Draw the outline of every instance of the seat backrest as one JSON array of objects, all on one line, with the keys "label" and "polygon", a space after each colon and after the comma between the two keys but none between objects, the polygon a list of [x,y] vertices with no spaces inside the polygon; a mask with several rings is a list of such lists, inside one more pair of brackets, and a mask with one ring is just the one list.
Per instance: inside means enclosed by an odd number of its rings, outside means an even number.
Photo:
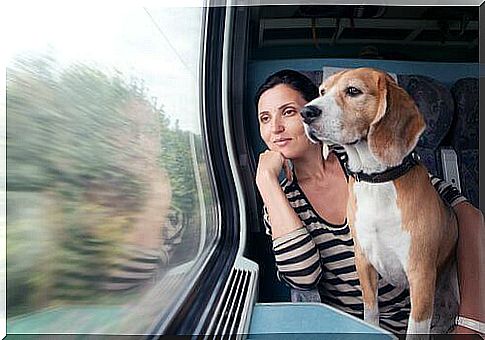
[{"label": "seat backrest", "polygon": [[436,80],[426,76],[416,75],[398,75],[398,84],[413,98],[418,108],[423,115],[426,123],[426,129],[421,136],[418,142],[416,149],[422,161],[431,173],[440,177],[443,176],[439,149],[450,128],[453,118],[453,99],[451,93],[445,85]]},{"label": "seat backrest", "polygon": [[477,78],[463,78],[455,82],[451,88],[451,92],[454,99],[456,115],[453,123],[453,127],[450,132],[452,145],[458,150],[469,149],[478,149],[479,122],[479,86]]},{"label": "seat backrest", "polygon": [[475,206],[479,207],[479,108],[479,85],[478,78],[463,78],[455,82],[451,88],[451,92],[453,96],[455,105],[455,119],[451,127],[450,136],[451,143],[455,150],[458,156],[462,192]]}]

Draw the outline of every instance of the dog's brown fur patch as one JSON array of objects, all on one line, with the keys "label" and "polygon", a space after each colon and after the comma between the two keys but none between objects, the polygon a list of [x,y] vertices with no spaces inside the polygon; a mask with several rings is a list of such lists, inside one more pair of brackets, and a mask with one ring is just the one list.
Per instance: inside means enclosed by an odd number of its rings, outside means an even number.
[{"label": "dog's brown fur patch", "polygon": [[397,194],[397,205],[401,211],[402,221],[402,228],[410,233],[411,239],[407,272],[410,286],[413,309],[413,318],[418,322],[429,318],[432,311],[429,307],[433,305],[430,301],[434,296],[436,287],[433,283],[439,271],[448,261],[453,252],[458,236],[458,228],[455,215],[444,203],[431,183],[426,169],[418,164],[405,175],[394,181]]}]

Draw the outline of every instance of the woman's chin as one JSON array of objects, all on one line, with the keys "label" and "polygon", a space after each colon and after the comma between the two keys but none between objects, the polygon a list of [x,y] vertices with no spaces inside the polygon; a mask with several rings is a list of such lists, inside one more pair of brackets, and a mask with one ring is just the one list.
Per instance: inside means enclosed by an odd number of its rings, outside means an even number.
[{"label": "woman's chin", "polygon": [[287,150],[281,149],[279,150],[278,150],[283,156],[286,159],[293,159],[298,158],[298,157],[297,153],[296,153],[291,150]]}]

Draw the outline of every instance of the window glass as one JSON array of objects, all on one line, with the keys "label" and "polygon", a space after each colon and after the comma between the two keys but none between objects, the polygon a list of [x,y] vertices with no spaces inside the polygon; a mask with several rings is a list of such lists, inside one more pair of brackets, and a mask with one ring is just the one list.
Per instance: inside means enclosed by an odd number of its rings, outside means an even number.
[{"label": "window glass", "polygon": [[30,3],[28,12],[22,5],[10,5],[7,25],[12,35],[7,44],[7,333],[145,333],[176,304],[202,267],[217,239],[217,213],[199,120],[199,64],[201,36],[202,8],[155,8],[97,4],[92,6],[79,2],[59,3],[49,9],[43,4]]}]

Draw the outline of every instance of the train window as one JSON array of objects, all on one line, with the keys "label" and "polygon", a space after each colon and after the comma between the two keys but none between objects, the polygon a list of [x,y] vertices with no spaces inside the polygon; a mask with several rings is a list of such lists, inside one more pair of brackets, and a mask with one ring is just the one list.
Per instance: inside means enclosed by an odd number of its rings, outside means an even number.
[{"label": "train window", "polygon": [[6,24],[14,34],[8,42],[7,93],[7,326],[7,333],[75,333],[144,334],[173,307],[196,278],[215,245],[219,236],[217,203],[201,131],[199,112],[199,59],[201,42],[202,8],[149,8],[98,3],[94,7],[81,3],[57,3],[55,8],[31,2],[28,12],[22,5],[11,4]]}]

